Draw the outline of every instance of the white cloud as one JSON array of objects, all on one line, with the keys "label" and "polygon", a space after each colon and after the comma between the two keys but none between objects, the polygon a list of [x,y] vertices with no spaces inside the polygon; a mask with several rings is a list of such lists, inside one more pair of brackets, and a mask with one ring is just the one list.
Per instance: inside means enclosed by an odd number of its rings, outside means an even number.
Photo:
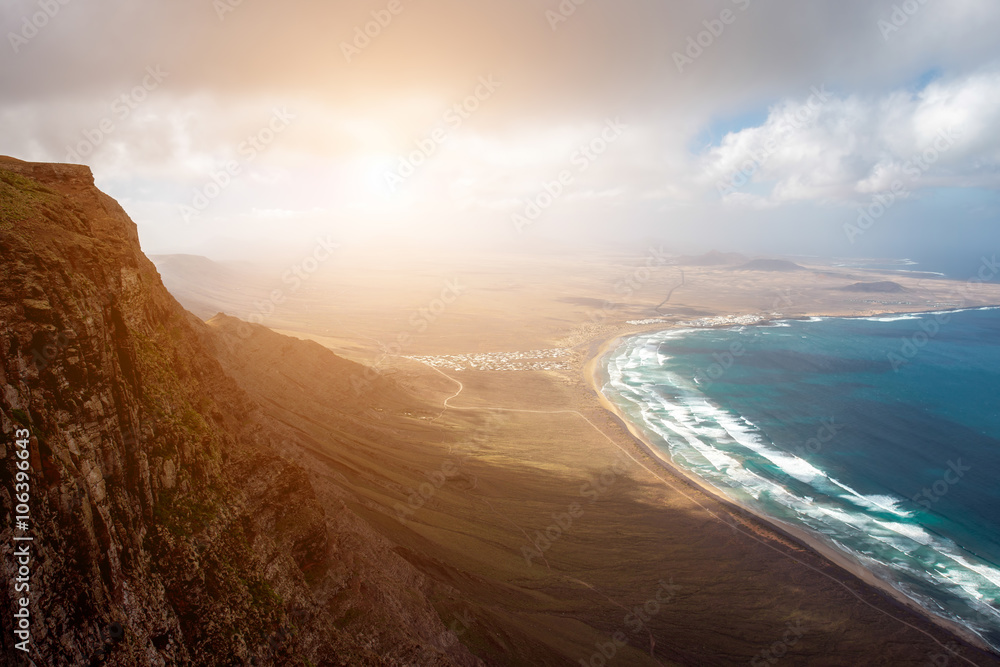
[{"label": "white cloud", "polygon": [[932,82],[920,91],[898,90],[875,97],[833,97],[811,108],[802,101],[786,100],[772,107],[765,123],[726,135],[719,145],[699,154],[700,168],[694,181],[703,188],[723,189],[726,204],[755,206],[774,205],[801,200],[850,203],[871,193],[888,190],[897,179],[911,192],[930,186],[963,187],[1000,187],[1000,131],[1000,71],[990,70],[952,79]]},{"label": "white cloud", "polygon": [[[865,201],[904,178],[915,201],[927,187],[997,188],[1000,171],[1000,72],[981,68],[999,57],[1000,4],[993,0],[928,1],[885,39],[877,22],[889,19],[902,0],[849,0],[751,4],[693,66],[679,74],[670,55],[718,13],[716,8],[680,0],[642,0],[587,4],[554,35],[533,1],[424,4],[372,44],[356,62],[346,63],[338,45],[368,11],[351,4],[298,0],[279,5],[246,3],[223,23],[206,3],[157,3],[137,10],[111,0],[91,0],[86,11],[72,2],[24,50],[0,52],[0,153],[36,161],[60,161],[108,116],[115,128],[87,157],[100,185],[127,203],[154,247],[174,249],[209,238],[272,234],[284,240],[314,223],[344,230],[376,229],[446,239],[473,229],[510,234],[510,217],[567,169],[574,178],[533,231],[571,229],[578,236],[639,238],[662,231],[676,239],[685,225],[706,243],[716,243],[721,225],[737,229],[790,221],[806,235],[823,238],[823,218],[844,213],[835,204]],[[475,89],[479,76],[493,72],[504,85],[458,128],[446,125],[447,137],[397,190],[388,188],[385,175],[441,125],[445,112]],[[241,173],[192,226],[179,224],[178,210],[228,160],[241,161]],[[771,103],[765,122],[725,136],[718,147],[691,149],[709,119],[736,118]],[[276,105],[296,112],[296,121],[250,163],[240,151],[241,141],[265,127]],[[170,75],[125,118],[116,116],[111,103],[143,81],[146,67],[161,63]],[[606,119],[620,115],[629,129],[583,171],[572,157],[600,133]],[[948,124],[962,126],[962,136],[915,181],[912,160]],[[15,30],[36,0],[12,0],[0,8],[0,22]],[[809,108],[810,86],[825,81],[839,93]],[[747,180],[719,203],[717,183],[730,180],[741,169]],[[919,90],[903,86],[933,68],[948,75]]]}]

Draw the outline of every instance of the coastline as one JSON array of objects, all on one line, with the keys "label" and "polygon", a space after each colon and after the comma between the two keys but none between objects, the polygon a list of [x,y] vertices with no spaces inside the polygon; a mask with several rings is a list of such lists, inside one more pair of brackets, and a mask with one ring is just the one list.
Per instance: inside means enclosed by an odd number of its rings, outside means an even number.
[{"label": "coastline", "polygon": [[[887,597],[893,602],[917,614],[922,618],[976,648],[995,656],[996,652],[977,635],[956,622],[937,615],[914,601],[843,552],[825,543],[807,530],[773,518],[728,497],[706,481],[676,465],[647,438],[601,391],[608,379],[604,360],[626,338],[644,334],[643,330],[619,335],[599,342],[597,349],[584,364],[583,371],[585,380],[596,396],[600,404],[629,434],[634,444],[660,467],[688,485],[743,518],[748,518],[762,529],[752,531],[773,540],[775,536],[791,541],[797,546],[811,552]],[[837,577],[823,572],[847,587],[849,579],[839,572]],[[904,314],[935,314],[942,311],[923,311]],[[840,317],[836,315],[810,315],[803,318],[814,317]],[[656,330],[664,330],[677,327],[663,326]],[[903,314],[889,312],[884,315]]]}]

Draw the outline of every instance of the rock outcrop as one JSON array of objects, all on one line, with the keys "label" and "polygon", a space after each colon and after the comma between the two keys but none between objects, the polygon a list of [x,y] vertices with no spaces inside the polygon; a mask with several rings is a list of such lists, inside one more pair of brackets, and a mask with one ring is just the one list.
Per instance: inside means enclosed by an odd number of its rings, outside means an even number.
[{"label": "rock outcrop", "polygon": [[[277,431],[261,414],[260,408],[215,359],[219,344],[211,328],[178,305],[140,249],[137,228],[114,200],[98,190],[87,167],[27,163],[0,157],[0,349],[0,425],[5,438],[0,443],[0,509],[6,518],[14,514],[14,434],[18,428],[30,431],[30,518],[27,532],[4,522],[0,542],[4,580],[14,580],[13,535],[31,535],[31,653],[21,654],[6,631],[0,643],[7,664],[63,665],[306,664],[477,664],[461,644],[442,647],[433,640],[447,630],[425,598],[429,585],[426,578],[392,553],[392,546],[349,509],[319,503],[306,473],[286,454],[295,435]],[[12,586],[0,592],[0,618],[5,629],[13,626]]]}]

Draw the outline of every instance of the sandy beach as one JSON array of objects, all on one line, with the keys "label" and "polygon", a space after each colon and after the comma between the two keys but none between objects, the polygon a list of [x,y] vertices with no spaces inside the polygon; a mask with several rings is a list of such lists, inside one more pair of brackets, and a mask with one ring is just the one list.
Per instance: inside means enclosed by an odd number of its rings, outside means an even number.
[{"label": "sandy beach", "polygon": [[[678,466],[635,425],[608,399],[603,390],[607,382],[605,358],[621,345],[626,336],[617,336],[602,343],[596,355],[587,362],[583,372],[602,406],[616,417],[627,430],[643,453],[671,472],[675,476],[685,480],[698,490],[719,503],[751,516],[759,524],[751,535],[748,528],[743,531],[752,539],[790,539],[812,550],[850,574],[893,597],[896,601],[949,631],[959,635],[972,644],[984,650],[991,650],[978,636],[959,624],[931,612],[879,577],[842,551],[825,542],[818,536],[809,531],[765,515],[746,505],[741,504],[728,497],[704,480]],[[825,573],[841,583],[844,579]],[[814,317],[827,317],[817,313]],[[795,558],[787,554],[781,554],[785,557]],[[805,567],[811,566],[797,561]]]}]

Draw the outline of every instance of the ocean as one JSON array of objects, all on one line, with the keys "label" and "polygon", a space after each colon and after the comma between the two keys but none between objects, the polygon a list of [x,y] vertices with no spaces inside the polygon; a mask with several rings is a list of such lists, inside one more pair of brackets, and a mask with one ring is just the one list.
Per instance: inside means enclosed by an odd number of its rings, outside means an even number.
[{"label": "ocean", "polygon": [[735,328],[670,330],[627,337],[603,359],[609,376],[603,392],[637,428],[678,467],[704,480],[725,496],[760,513],[802,529],[845,554],[931,612],[962,624],[1000,652],[1000,308],[866,318],[817,318]]}]

